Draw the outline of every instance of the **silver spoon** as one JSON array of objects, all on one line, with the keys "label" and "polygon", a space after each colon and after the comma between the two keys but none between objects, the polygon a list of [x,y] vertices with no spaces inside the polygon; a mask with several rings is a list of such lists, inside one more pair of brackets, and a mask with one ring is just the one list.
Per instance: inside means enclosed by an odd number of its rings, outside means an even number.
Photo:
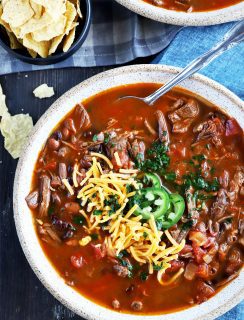
[{"label": "silver spoon", "polygon": [[211,49],[210,50],[194,60],[172,79],[165,84],[156,91],[150,95],[144,98],[135,96],[125,96],[118,99],[120,100],[129,99],[136,99],[144,102],[149,105],[153,105],[155,102],[157,100],[171,89],[182,81],[206,66],[213,60],[223,53],[225,51],[233,47],[244,40],[244,20],[234,25],[225,35],[224,38]]}]

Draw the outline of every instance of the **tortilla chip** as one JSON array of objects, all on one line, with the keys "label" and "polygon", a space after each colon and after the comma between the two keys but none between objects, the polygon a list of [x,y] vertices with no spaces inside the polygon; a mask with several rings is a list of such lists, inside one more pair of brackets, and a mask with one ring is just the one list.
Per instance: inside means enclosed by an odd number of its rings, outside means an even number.
[{"label": "tortilla chip", "polygon": [[3,15],[2,13],[1,19],[8,23],[11,27],[18,27],[22,25],[28,21],[34,14],[34,12],[31,7],[28,0],[13,0],[6,2],[6,3],[3,8]]},{"label": "tortilla chip", "polygon": [[55,93],[53,87],[49,87],[46,83],[44,83],[42,84],[36,88],[35,88],[33,92],[34,96],[40,99],[52,97]]},{"label": "tortilla chip", "polygon": [[30,0],[30,4],[32,8],[33,9],[35,14],[34,13],[34,18],[39,19],[40,19],[41,15],[42,15],[43,9],[42,5],[36,3],[31,0]]},{"label": "tortilla chip", "polygon": [[1,18],[3,11],[3,7],[1,3],[0,4],[0,25],[2,25],[7,31],[11,32],[11,30],[9,24],[7,23],[3,20]]},{"label": "tortilla chip", "polygon": [[27,51],[28,51],[32,58],[36,58],[37,56],[37,52],[33,51],[35,50],[27,49]]},{"label": "tortilla chip", "polygon": [[69,1],[67,1],[66,6],[66,10],[65,15],[67,19],[65,30],[65,34],[68,35],[70,30],[71,30],[71,28],[72,24],[75,19],[77,14],[76,11],[75,6]]},{"label": "tortilla chip", "polygon": [[3,93],[1,85],[0,86],[0,117],[2,117],[6,114],[8,114],[8,109],[6,105],[6,97]]},{"label": "tortilla chip", "polygon": [[80,0],[76,0],[76,5],[78,17],[79,16],[82,20],[83,16],[81,12],[80,5]]},{"label": "tortilla chip", "polygon": [[41,19],[32,18],[26,23],[25,24],[21,26],[20,31],[19,37],[22,38],[27,34],[40,30],[45,27],[51,24],[53,21],[50,16],[50,15],[45,12],[40,18]]},{"label": "tortilla chip", "polygon": [[69,10],[66,11],[65,15],[67,19],[66,24],[65,30],[65,34],[59,36],[54,38],[51,43],[51,45],[49,51],[49,55],[55,53],[59,45],[62,41],[66,33],[68,35],[70,31],[78,25],[78,23],[76,23],[72,22],[73,15],[71,13],[70,15],[72,8],[69,12]]},{"label": "tortilla chip", "polygon": [[42,5],[45,9],[45,10],[52,18],[55,21],[59,19],[61,15],[65,13],[66,9],[66,0],[31,0],[37,4]]},{"label": "tortilla chip", "polygon": [[12,116],[9,113],[2,118],[0,125],[1,132],[4,138],[4,144],[5,148],[11,155],[15,159],[19,157],[26,142],[29,134],[33,127],[33,122],[31,117],[27,114],[19,114]]},{"label": "tortilla chip", "polygon": [[76,28],[74,27],[66,37],[65,37],[63,45],[63,51],[66,52],[69,50],[73,43],[75,38],[75,34]]},{"label": "tortilla chip", "polygon": [[15,33],[10,32],[6,30],[7,33],[9,38],[10,44],[10,48],[13,49],[18,49],[22,48],[22,46],[20,42],[19,42],[14,34]]},{"label": "tortilla chip", "polygon": [[2,0],[1,3],[4,8],[5,4],[10,0]]},{"label": "tortilla chip", "polygon": [[36,42],[32,37],[30,34],[28,34],[24,36],[23,41],[23,46],[36,52],[43,58],[46,58],[48,55],[50,45],[50,41],[46,41]]},{"label": "tortilla chip", "polygon": [[0,130],[4,138],[4,144],[5,148],[11,155],[15,159],[19,157],[29,134],[33,127],[33,122],[31,117],[27,114],[20,114],[13,116],[11,116],[6,105],[5,100],[6,97],[3,93],[1,85],[0,86],[0,117],[2,117],[0,124]]},{"label": "tortilla chip", "polygon": [[19,40],[20,36],[20,28],[19,27],[15,28],[11,27],[11,32],[13,32],[17,39],[18,38]]},{"label": "tortilla chip", "polygon": [[59,36],[54,38],[51,42],[50,49],[49,47],[49,52],[48,54],[50,55],[56,52],[57,49],[59,45],[62,41],[64,37],[64,34],[63,34]]},{"label": "tortilla chip", "polygon": [[47,41],[52,39],[64,33],[66,22],[66,17],[62,15],[59,20],[54,22],[43,28],[32,33],[32,36],[34,40],[38,42],[43,41]]}]

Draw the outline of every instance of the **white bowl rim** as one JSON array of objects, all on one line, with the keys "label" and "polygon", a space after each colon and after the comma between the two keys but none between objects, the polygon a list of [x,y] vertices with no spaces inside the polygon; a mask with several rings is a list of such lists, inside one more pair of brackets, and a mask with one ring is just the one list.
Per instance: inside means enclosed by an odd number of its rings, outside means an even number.
[{"label": "white bowl rim", "polygon": [[[227,311],[239,303],[243,298],[244,290],[244,286],[237,283],[244,283],[244,271],[225,288],[205,303],[188,309],[169,314],[141,315],[118,313],[101,306],[86,298],[65,284],[63,279],[58,274],[43,252],[40,245],[35,248],[41,252],[40,258],[42,263],[34,259],[35,253],[31,248],[32,244],[28,241],[30,235],[24,232],[26,222],[21,218],[24,200],[20,195],[22,186],[21,181],[25,180],[25,173],[30,170],[24,167],[25,162],[30,155],[32,145],[39,136],[39,131],[44,129],[46,119],[67,103],[68,99],[77,92],[87,87],[92,86],[98,81],[103,82],[122,74],[127,74],[144,72],[148,73],[155,72],[163,72],[168,73],[172,76],[182,70],[181,68],[159,65],[136,65],[117,68],[103,72],[88,79],[77,85],[68,91],[53,103],[36,124],[23,153],[19,160],[15,175],[13,196],[14,218],[18,236],[25,255],[31,267],[39,279],[42,283],[54,297],[67,307],[76,313],[90,320],[106,320],[110,317],[114,320],[176,320],[180,319],[190,311],[194,309],[196,314],[200,309],[202,313],[194,317],[186,318],[189,320],[211,320]],[[204,76],[198,74],[191,77],[191,81],[198,81],[218,91],[220,95],[224,95],[234,103],[239,111],[244,112],[244,105],[243,101],[230,91],[216,82]],[[228,301],[223,301],[222,299],[212,306],[212,302],[224,291],[228,294]],[[32,231],[35,235],[38,244],[38,241],[32,224]],[[235,292],[231,292],[234,285],[235,286]],[[204,306],[208,306],[209,310],[205,310]],[[68,107],[71,111],[74,105]],[[27,210],[29,215],[31,215],[30,210]],[[74,300],[79,299],[79,304]],[[135,81],[132,83],[141,83]],[[54,277],[51,280],[50,276]],[[237,291],[236,286],[239,286]]]},{"label": "white bowl rim", "polygon": [[244,3],[242,2],[221,9],[209,11],[193,12],[190,13],[171,10],[160,8],[145,2],[142,0],[114,0],[116,1],[130,10],[135,12],[138,14],[156,21],[175,25],[188,26],[204,26],[220,24],[233,21],[240,20],[244,18]]}]

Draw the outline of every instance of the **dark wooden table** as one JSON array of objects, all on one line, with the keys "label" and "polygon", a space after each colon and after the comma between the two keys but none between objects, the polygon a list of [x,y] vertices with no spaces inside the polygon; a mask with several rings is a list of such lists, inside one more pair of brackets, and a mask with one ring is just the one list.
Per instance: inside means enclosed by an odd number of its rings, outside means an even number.
[{"label": "dark wooden table", "polygon": [[[2,136],[0,136],[0,320],[77,320],[81,318],[76,315],[61,304],[44,288],[31,269],[22,251],[17,236],[13,216],[12,202],[14,199],[12,192],[13,183],[17,160],[13,160],[4,148]],[[83,80],[103,71],[113,68],[114,67],[97,67],[95,68],[74,68],[47,70],[6,75],[0,77],[0,82],[7,97],[7,104],[11,114],[24,113],[29,113],[33,118],[35,123],[39,118],[54,101],[66,91]],[[46,83],[54,87],[55,91],[55,96],[48,99],[38,99],[33,96],[32,90],[42,83]],[[154,57],[138,59],[133,63],[149,63]]]}]

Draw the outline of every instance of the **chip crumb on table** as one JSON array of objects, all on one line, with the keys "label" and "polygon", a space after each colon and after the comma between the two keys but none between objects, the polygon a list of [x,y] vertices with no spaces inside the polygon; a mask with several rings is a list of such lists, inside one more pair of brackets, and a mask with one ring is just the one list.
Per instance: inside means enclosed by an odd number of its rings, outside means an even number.
[{"label": "chip crumb on table", "polygon": [[9,112],[5,101],[6,97],[4,95],[0,84],[0,115],[1,119],[0,124],[0,131],[4,138],[4,145],[5,149],[9,152],[14,159],[18,158],[20,155],[29,135],[33,127],[33,120],[29,114],[19,114],[12,116]]},{"label": "chip crumb on table", "polygon": [[52,97],[55,93],[53,87],[49,87],[45,82],[44,84],[42,84],[35,89],[34,90],[33,92],[34,96],[40,99]]}]

